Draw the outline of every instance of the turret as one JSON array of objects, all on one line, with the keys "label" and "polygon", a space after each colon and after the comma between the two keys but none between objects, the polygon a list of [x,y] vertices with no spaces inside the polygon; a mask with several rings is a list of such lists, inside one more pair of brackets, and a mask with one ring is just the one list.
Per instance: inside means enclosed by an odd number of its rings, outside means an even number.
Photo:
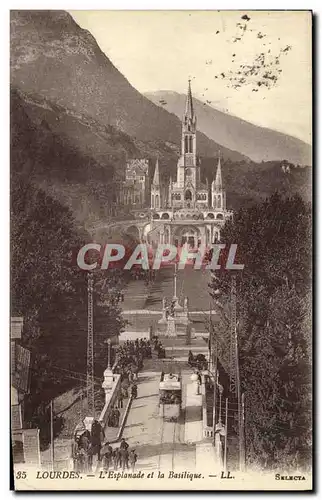
[{"label": "turret", "polygon": [[151,208],[154,209],[160,209],[161,207],[161,188],[160,183],[159,164],[158,159],[157,157],[153,180],[151,187]]},{"label": "turret", "polygon": [[213,181],[211,186],[212,200],[212,208],[222,210],[226,210],[226,195],[223,189],[222,181],[221,162],[220,152],[219,151],[218,162],[215,177]]}]

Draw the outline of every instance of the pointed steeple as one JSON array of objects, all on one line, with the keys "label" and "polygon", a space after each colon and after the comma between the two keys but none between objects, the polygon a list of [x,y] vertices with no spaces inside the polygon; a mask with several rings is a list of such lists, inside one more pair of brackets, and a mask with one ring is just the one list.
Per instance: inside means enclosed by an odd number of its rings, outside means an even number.
[{"label": "pointed steeple", "polygon": [[170,176],[168,192],[168,203],[169,207],[172,207],[172,176]]},{"label": "pointed steeple", "polygon": [[221,189],[222,187],[222,182],[221,165],[221,159],[220,150],[219,152],[218,159],[218,163],[217,168],[215,180],[215,186],[217,189]]},{"label": "pointed steeple", "polygon": [[191,86],[191,81],[189,78],[188,83],[188,90],[186,99],[185,118],[186,120],[191,119],[193,122],[194,118],[194,113],[192,97]]},{"label": "pointed steeple", "polygon": [[160,181],[159,166],[158,158],[157,157],[156,164],[153,179],[153,185],[159,186],[160,185]]}]

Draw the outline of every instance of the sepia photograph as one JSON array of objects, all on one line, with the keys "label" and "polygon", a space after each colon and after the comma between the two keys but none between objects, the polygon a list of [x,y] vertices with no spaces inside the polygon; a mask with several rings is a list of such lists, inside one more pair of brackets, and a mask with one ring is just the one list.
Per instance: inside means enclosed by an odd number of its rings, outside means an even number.
[{"label": "sepia photograph", "polygon": [[10,10],[10,412],[12,489],[23,491],[312,491],[313,427],[312,241],[312,10]]}]

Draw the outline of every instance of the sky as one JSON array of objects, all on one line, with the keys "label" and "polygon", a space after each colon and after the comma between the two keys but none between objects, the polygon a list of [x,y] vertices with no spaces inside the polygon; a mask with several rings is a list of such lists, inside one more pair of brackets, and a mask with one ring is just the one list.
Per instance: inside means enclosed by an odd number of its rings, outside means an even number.
[{"label": "sky", "polygon": [[[309,12],[293,11],[95,11],[69,11],[78,24],[92,33],[101,49],[136,89],[142,93],[151,91],[168,90],[186,94],[188,78],[191,78],[193,96],[209,103],[216,108],[256,124],[283,132],[311,143],[311,109],[312,105],[311,86],[311,20]],[[236,75],[242,64],[253,64],[255,58],[261,53],[265,53],[266,60],[273,60],[288,44],[291,49],[281,55],[278,68],[282,70],[275,85],[269,89],[262,87],[253,92],[254,84],[243,84],[236,89],[230,87],[227,75]],[[248,24],[245,32],[236,23]],[[250,19],[245,22],[240,17],[246,14]],[[259,39],[258,33],[266,36]],[[236,39],[243,33],[241,40]]]}]

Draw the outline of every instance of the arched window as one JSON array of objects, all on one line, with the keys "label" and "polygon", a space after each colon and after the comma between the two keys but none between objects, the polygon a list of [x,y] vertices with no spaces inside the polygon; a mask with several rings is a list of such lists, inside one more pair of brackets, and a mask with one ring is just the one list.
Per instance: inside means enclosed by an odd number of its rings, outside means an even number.
[{"label": "arched window", "polygon": [[187,201],[191,201],[192,199],[192,194],[190,190],[187,190],[185,193],[185,200]]},{"label": "arched window", "polygon": [[155,208],[159,208],[159,195],[156,195],[155,198]]},{"label": "arched window", "polygon": [[185,153],[188,153],[189,151],[189,140],[188,136],[185,136]]},{"label": "arched window", "polygon": [[152,193],[151,198],[151,207],[154,208],[154,196]]},{"label": "arched window", "polygon": [[193,151],[193,137],[191,136],[189,136],[189,152],[192,153]]},{"label": "arched window", "polygon": [[222,196],[218,195],[217,200],[217,207],[220,208],[221,208],[221,197]]}]

